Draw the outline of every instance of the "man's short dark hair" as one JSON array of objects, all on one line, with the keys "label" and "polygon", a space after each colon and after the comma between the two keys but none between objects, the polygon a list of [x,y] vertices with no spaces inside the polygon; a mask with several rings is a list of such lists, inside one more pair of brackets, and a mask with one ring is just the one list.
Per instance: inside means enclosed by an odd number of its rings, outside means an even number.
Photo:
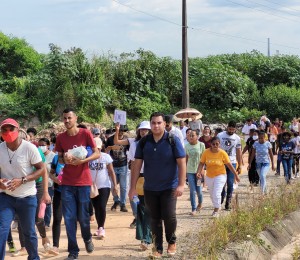
[{"label": "man's short dark hair", "polygon": [[26,132],[28,133],[26,134],[33,133],[33,135],[36,135],[37,134],[37,130],[35,128],[31,127],[32,128],[28,128]]},{"label": "man's short dark hair", "polygon": [[231,127],[236,128],[236,122],[232,121],[229,121],[228,126],[229,127]]},{"label": "man's short dark hair", "polygon": [[63,113],[68,113],[73,112],[75,115],[76,113],[75,109],[71,108],[67,108],[63,110]]},{"label": "man's short dark hair", "polygon": [[255,131],[255,129],[253,128],[249,130],[250,133],[254,133]]},{"label": "man's short dark hair", "polygon": [[191,130],[193,129],[189,128],[186,130],[186,133]]},{"label": "man's short dark hair", "polygon": [[172,123],[173,117],[173,115],[165,115],[165,121],[167,124]]},{"label": "man's short dark hair", "polygon": [[48,145],[50,145],[50,142],[48,138],[40,138],[39,141],[40,143],[40,141],[43,142],[44,142]]},{"label": "man's short dark hair", "polygon": [[195,132],[198,137],[200,134],[200,130],[198,129],[193,129],[192,132]]},{"label": "man's short dark hair", "polygon": [[150,117],[150,121],[151,121],[153,117],[157,117],[161,116],[163,119],[164,122],[165,120],[165,115],[163,113],[159,112],[156,112],[152,113]]},{"label": "man's short dark hair", "polygon": [[282,132],[282,137],[286,136],[291,137],[291,133],[289,132],[284,132],[283,134]]},{"label": "man's short dark hair", "polygon": [[[86,125],[81,123],[82,124],[78,124],[77,127],[79,128],[88,129]],[[67,113],[68,113],[68,112],[67,111]]]}]

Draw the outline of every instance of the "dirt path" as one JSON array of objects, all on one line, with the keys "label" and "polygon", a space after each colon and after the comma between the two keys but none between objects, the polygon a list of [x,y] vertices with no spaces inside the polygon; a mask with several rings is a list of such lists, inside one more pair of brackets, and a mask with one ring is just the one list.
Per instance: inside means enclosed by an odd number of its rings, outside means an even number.
[{"label": "dirt path", "polygon": [[[95,250],[93,254],[88,255],[85,250],[84,244],[80,236],[80,230],[78,229],[77,234],[80,250],[79,259],[99,259],[99,255],[103,259],[115,259],[119,258],[124,259],[144,259],[151,254],[151,249],[142,253],[139,249],[139,241],[135,240],[135,230],[128,228],[133,219],[132,212],[125,213],[118,211],[113,213],[110,209],[113,202],[111,196],[107,207],[106,232],[106,236],[105,240],[94,240]],[[212,204],[207,191],[203,192],[204,197],[203,208],[200,213],[195,216],[191,216],[188,214],[191,209],[189,198],[189,190],[186,188],[182,197],[178,198],[177,209],[178,226],[177,228],[178,244],[180,252],[185,249],[180,247],[180,242],[183,235],[192,232],[199,231],[207,222],[212,220],[211,216],[212,210]],[[60,255],[55,257],[51,257],[51,259],[65,259],[68,254],[67,251],[67,239],[64,225],[63,224],[60,242]],[[248,189],[248,178],[245,167],[244,167],[240,185],[236,191],[237,192],[245,193]],[[278,177],[270,172],[267,178],[268,185],[273,186],[285,182],[282,176]],[[13,237],[17,247],[19,249],[18,235],[16,231],[13,231]],[[6,252],[6,259],[26,259],[26,257],[11,257],[10,253]],[[40,258],[49,258],[44,256],[41,243],[41,239],[39,239]],[[93,233],[96,229],[96,224],[90,225]],[[46,233],[52,242],[51,231]],[[221,214],[230,214],[227,212],[222,210]],[[182,243],[183,247],[187,246],[187,243]],[[128,203],[128,210],[130,207]]]}]

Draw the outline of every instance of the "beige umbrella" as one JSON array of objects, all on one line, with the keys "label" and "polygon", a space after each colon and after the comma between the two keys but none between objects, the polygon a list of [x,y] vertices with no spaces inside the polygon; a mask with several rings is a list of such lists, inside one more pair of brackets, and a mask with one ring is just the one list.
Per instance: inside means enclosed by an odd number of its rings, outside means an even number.
[{"label": "beige umbrella", "polygon": [[196,119],[199,119],[203,117],[201,116],[203,116],[201,112],[200,113],[197,109],[191,108],[184,108],[186,109],[182,109],[175,114],[175,121],[176,119],[180,120],[184,120],[188,119],[192,117],[192,114],[195,114],[196,115]]}]

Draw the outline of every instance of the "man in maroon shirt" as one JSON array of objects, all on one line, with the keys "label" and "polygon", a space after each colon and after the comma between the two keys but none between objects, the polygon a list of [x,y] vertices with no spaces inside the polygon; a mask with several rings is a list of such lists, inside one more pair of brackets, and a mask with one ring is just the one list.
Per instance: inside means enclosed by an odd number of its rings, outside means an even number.
[{"label": "man in maroon shirt", "polygon": [[[57,136],[55,149],[58,153],[60,162],[66,164],[63,170],[61,195],[62,201],[62,209],[65,222],[68,240],[68,249],[69,255],[67,260],[72,260],[78,258],[79,249],[76,238],[77,224],[78,220],[80,224],[82,237],[85,243],[86,251],[91,254],[94,250],[94,247],[90,230],[90,217],[89,213],[90,189],[92,182],[88,162],[99,158],[100,156],[98,149],[97,149],[92,135],[89,130],[77,127],[77,116],[73,109],[69,108],[63,111],[63,120],[67,130],[63,133]],[[82,159],[72,156],[67,151],[75,146],[83,146],[85,147],[90,146],[93,152],[88,158]]]}]

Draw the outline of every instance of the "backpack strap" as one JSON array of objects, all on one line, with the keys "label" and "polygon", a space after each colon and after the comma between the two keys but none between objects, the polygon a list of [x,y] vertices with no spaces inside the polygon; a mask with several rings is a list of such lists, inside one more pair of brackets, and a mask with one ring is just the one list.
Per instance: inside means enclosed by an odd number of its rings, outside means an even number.
[{"label": "backpack strap", "polygon": [[167,138],[170,145],[171,145],[173,155],[175,158],[175,150],[176,144],[175,140],[174,135],[173,133],[168,133],[168,134]]},{"label": "backpack strap", "polygon": [[[175,155],[175,150],[176,144],[174,136],[175,135],[171,133],[167,133],[167,139],[169,144],[171,145],[173,156]],[[141,138],[139,142],[142,150],[144,149],[146,143],[149,139],[149,135],[144,136],[146,137]]]}]

